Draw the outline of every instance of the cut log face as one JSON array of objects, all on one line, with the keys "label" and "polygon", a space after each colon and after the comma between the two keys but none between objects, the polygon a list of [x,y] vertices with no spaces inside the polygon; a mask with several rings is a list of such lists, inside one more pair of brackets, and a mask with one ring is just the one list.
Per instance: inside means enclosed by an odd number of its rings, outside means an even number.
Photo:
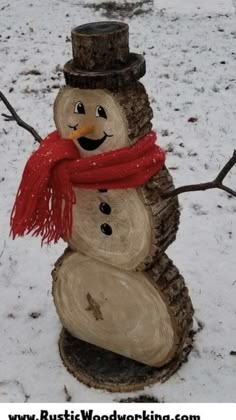
[{"label": "cut log face", "polygon": [[81,254],[75,253],[66,259],[59,271],[54,291],[55,303],[64,326],[73,335],[91,343],[147,364],[154,365],[166,360],[174,345],[174,333],[172,323],[165,304],[159,293],[148,281],[145,274],[120,270],[96,261]]},{"label": "cut log face", "polygon": [[78,250],[87,255],[118,267],[132,270],[145,260],[146,256],[150,254],[152,239],[152,234],[151,215],[140,197],[137,190],[133,189],[121,190],[112,190],[105,192],[75,189],[77,202],[73,209],[73,225],[72,236],[68,243],[73,250]]},{"label": "cut log face", "polygon": [[80,152],[81,157],[90,156],[127,146],[129,145],[128,134],[128,126],[127,121],[120,105],[114,98],[112,94],[105,90],[92,90],[67,87],[62,88],[57,97],[54,104],[54,117],[56,126],[62,136],[66,138],[73,130],[89,125],[93,127],[92,131],[81,141],[81,138],[74,141]]},{"label": "cut log face", "polygon": [[[53,275],[54,279],[53,292],[56,307],[63,325],[73,336],[151,366],[161,366],[168,362],[180,348],[189,330],[192,312],[191,302],[186,292],[178,295],[178,302],[175,302],[175,296],[185,288],[183,280],[176,269],[166,256],[158,266],[158,274],[151,270],[147,272],[131,272],[119,269],[97,261],[79,253],[68,253],[59,262]],[[161,291],[157,283],[163,275],[169,285],[166,290]]]},{"label": "cut log face", "polygon": [[173,187],[172,179],[165,168],[156,175],[150,182],[143,187],[138,189],[116,190],[104,190],[98,191],[75,189],[76,203],[73,209],[73,224],[72,235],[68,243],[72,249],[80,251],[84,254],[120,268],[131,270],[141,270],[146,269],[152,265],[156,258],[158,258],[175,239],[179,221],[178,198],[162,200],[157,188],[167,191]]}]

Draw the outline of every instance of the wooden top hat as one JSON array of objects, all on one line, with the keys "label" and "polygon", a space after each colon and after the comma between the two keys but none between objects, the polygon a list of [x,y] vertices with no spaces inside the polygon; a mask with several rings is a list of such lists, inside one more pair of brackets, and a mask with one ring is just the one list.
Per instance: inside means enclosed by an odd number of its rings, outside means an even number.
[{"label": "wooden top hat", "polygon": [[142,77],[145,73],[145,61],[142,55],[129,52],[129,28],[127,24],[119,22],[107,21],[103,22],[96,22],[83,25],[77,27],[72,30],[72,43],[73,59],[66,63],[64,67],[64,72],[66,84],[72,87],[91,89],[103,88],[114,89],[130,84]]}]

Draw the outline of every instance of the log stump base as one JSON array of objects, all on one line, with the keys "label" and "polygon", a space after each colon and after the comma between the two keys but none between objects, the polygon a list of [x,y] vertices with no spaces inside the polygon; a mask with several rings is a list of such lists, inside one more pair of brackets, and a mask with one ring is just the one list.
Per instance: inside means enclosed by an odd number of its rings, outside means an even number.
[{"label": "log stump base", "polygon": [[193,332],[191,331],[185,342],[182,352],[176,356],[173,360],[163,367],[159,368],[148,366],[112,352],[98,347],[76,338],[72,337],[63,327],[59,341],[59,349],[61,357],[66,368],[81,382],[88,386],[100,389],[104,389],[111,392],[130,392],[144,389],[144,387],[158,382],[163,383],[178,370],[183,363],[187,361],[187,357],[192,348],[193,342]]}]

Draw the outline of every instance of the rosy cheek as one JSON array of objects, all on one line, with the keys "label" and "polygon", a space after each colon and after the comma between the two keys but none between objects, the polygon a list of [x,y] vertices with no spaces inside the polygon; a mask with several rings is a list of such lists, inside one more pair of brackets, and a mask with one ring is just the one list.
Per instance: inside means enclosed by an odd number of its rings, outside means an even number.
[{"label": "rosy cheek", "polygon": [[112,124],[108,122],[105,124],[104,125],[104,132],[105,130],[106,134],[111,135],[115,135],[116,131],[116,130],[113,124]]},{"label": "rosy cheek", "polygon": [[113,149],[117,147],[115,147],[116,141],[114,137],[114,136],[111,138],[107,138],[103,144],[101,145],[100,150],[107,151],[113,150]]}]

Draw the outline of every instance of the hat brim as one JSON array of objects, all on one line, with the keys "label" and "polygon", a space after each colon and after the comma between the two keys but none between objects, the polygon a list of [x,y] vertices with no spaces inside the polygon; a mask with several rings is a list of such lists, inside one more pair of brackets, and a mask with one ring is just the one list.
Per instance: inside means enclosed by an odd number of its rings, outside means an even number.
[{"label": "hat brim", "polygon": [[101,71],[88,71],[82,70],[75,66],[73,60],[68,61],[63,68],[66,84],[72,87],[75,87],[87,89],[101,89],[99,88],[115,89],[132,83],[143,77],[146,71],[146,66],[144,57],[140,54],[130,53],[128,62],[124,65],[117,68],[111,70]]}]

